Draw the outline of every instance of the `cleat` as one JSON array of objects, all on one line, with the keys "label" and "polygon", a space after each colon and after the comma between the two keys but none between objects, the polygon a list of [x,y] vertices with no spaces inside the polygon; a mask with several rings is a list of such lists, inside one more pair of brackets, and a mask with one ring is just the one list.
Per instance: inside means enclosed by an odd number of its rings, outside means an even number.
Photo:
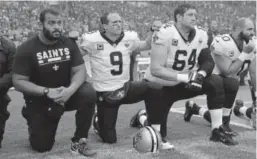
[{"label": "cleat", "polygon": [[141,109],[131,118],[130,123],[130,127],[135,127],[140,128],[144,126],[147,126],[145,124],[147,124],[147,119],[145,122],[143,126],[142,124],[141,124],[139,120],[141,118],[139,117],[143,115],[147,116],[146,111],[143,109]]},{"label": "cleat", "polygon": [[220,142],[228,146],[233,146],[238,144],[238,142],[234,140],[233,139],[230,135],[228,135],[225,133],[223,128],[222,127],[221,125],[219,128],[216,128],[212,130],[212,134],[211,135],[210,140],[216,142]]},{"label": "cleat", "polygon": [[239,111],[242,106],[243,108],[244,102],[241,100],[236,100],[235,105],[233,111],[236,117],[237,115],[239,117],[243,115],[244,114],[240,113],[240,111]]},{"label": "cleat", "polygon": [[252,128],[256,130],[256,107],[253,106],[252,109],[253,109],[251,114],[251,118],[250,123],[251,121]]},{"label": "cleat", "polygon": [[223,120],[222,118],[223,124],[222,126],[224,131],[227,135],[233,136],[237,136],[239,134],[237,132],[233,131],[230,127],[230,116],[223,116]]},{"label": "cleat", "polygon": [[95,133],[95,134],[99,135],[99,130],[100,130],[98,122],[98,116],[96,112],[95,112],[93,116],[93,129]]},{"label": "cleat", "polygon": [[92,157],[96,155],[97,154],[96,151],[92,150],[89,146],[87,140],[86,142],[86,138],[82,138],[78,141],[80,142],[72,142],[71,144],[71,148],[70,150],[72,154],[76,154],[77,156],[77,154],[88,157]]},{"label": "cleat", "polygon": [[160,149],[163,150],[169,150],[174,149],[174,145],[173,145],[168,141],[166,137],[163,137],[162,140]]},{"label": "cleat", "polygon": [[196,114],[197,115],[199,110],[199,106],[197,105],[192,101],[187,101],[185,105],[185,106],[184,121],[189,122],[190,122],[192,115]]}]

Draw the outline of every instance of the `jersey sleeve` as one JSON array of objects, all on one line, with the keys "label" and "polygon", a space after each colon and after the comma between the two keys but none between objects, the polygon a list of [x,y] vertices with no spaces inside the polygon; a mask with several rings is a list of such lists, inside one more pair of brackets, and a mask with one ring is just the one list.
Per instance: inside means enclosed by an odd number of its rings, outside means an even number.
[{"label": "jersey sleeve", "polygon": [[211,45],[211,50],[212,54],[217,55],[219,55],[229,57],[229,49],[228,51],[229,45],[228,47],[229,43],[228,43],[222,39],[220,38],[222,37],[218,36],[216,37],[215,37]]},{"label": "jersey sleeve", "polygon": [[175,27],[170,25],[166,26],[168,25],[163,25],[159,30],[159,31],[154,32],[153,36],[152,37],[152,42],[157,45],[167,45],[167,44],[169,40],[172,36],[172,28]]},{"label": "jersey sleeve", "polygon": [[94,47],[93,42],[91,42],[90,38],[92,37],[89,35],[84,35],[82,41],[82,43],[80,45],[80,50],[85,54],[89,54],[93,52],[94,52]]}]

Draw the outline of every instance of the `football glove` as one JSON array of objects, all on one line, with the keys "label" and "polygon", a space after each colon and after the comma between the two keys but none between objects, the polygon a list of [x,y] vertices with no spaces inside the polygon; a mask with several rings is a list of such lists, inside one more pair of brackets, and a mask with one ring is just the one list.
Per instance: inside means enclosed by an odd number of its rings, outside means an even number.
[{"label": "football glove", "polygon": [[189,81],[187,87],[189,89],[193,91],[200,91],[202,88],[204,77],[203,75],[197,72],[193,72],[189,74]]}]

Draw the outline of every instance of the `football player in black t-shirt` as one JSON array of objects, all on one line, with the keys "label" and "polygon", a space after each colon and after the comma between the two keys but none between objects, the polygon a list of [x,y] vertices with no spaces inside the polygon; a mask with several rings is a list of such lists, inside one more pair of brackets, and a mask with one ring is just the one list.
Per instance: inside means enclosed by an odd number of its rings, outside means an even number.
[{"label": "football player in black t-shirt", "polygon": [[27,121],[29,133],[29,140],[32,148],[37,151],[40,152],[50,151],[54,143],[56,131],[59,121],[64,111],[77,110],[76,115],[76,129],[73,139],[72,137],[71,151],[86,156],[92,156],[96,154],[96,152],[89,148],[87,142],[88,132],[90,127],[96,100],[96,93],[91,85],[85,82],[86,74],[86,69],[79,49],[75,43],[68,38],[62,36],[63,22],[61,15],[57,11],[50,9],[46,9],[40,13],[40,20],[42,24],[42,30],[39,34],[20,45],[17,49],[17,55],[14,61],[13,70],[13,79],[14,87],[19,91],[23,93],[26,104],[22,110],[22,114]]},{"label": "football player in black t-shirt", "polygon": [[3,135],[5,130],[5,126],[6,122],[10,115],[10,114],[7,109],[7,107],[10,101],[10,99],[7,93],[10,87],[12,87],[12,77],[11,73],[12,71],[12,67],[13,59],[15,51],[15,44],[8,39],[3,36],[1,36],[0,39],[0,149],[1,147],[1,143],[3,139]]}]

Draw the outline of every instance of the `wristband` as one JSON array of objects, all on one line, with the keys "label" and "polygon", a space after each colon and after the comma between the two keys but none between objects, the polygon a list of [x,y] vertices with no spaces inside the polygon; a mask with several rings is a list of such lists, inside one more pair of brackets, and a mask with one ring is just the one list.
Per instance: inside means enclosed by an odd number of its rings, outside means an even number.
[{"label": "wristband", "polygon": [[242,52],[238,57],[238,59],[242,61],[243,62],[248,59],[249,59],[249,58],[251,54],[248,54],[244,52]]},{"label": "wristband", "polygon": [[44,88],[43,91],[43,95],[46,96],[47,96],[49,92],[49,88]]},{"label": "wristband", "polygon": [[207,75],[205,71],[201,70],[197,72],[202,75],[204,77],[208,76]]},{"label": "wristband", "polygon": [[188,83],[189,81],[189,79],[188,74],[177,74],[177,81],[182,81],[180,82]]}]

